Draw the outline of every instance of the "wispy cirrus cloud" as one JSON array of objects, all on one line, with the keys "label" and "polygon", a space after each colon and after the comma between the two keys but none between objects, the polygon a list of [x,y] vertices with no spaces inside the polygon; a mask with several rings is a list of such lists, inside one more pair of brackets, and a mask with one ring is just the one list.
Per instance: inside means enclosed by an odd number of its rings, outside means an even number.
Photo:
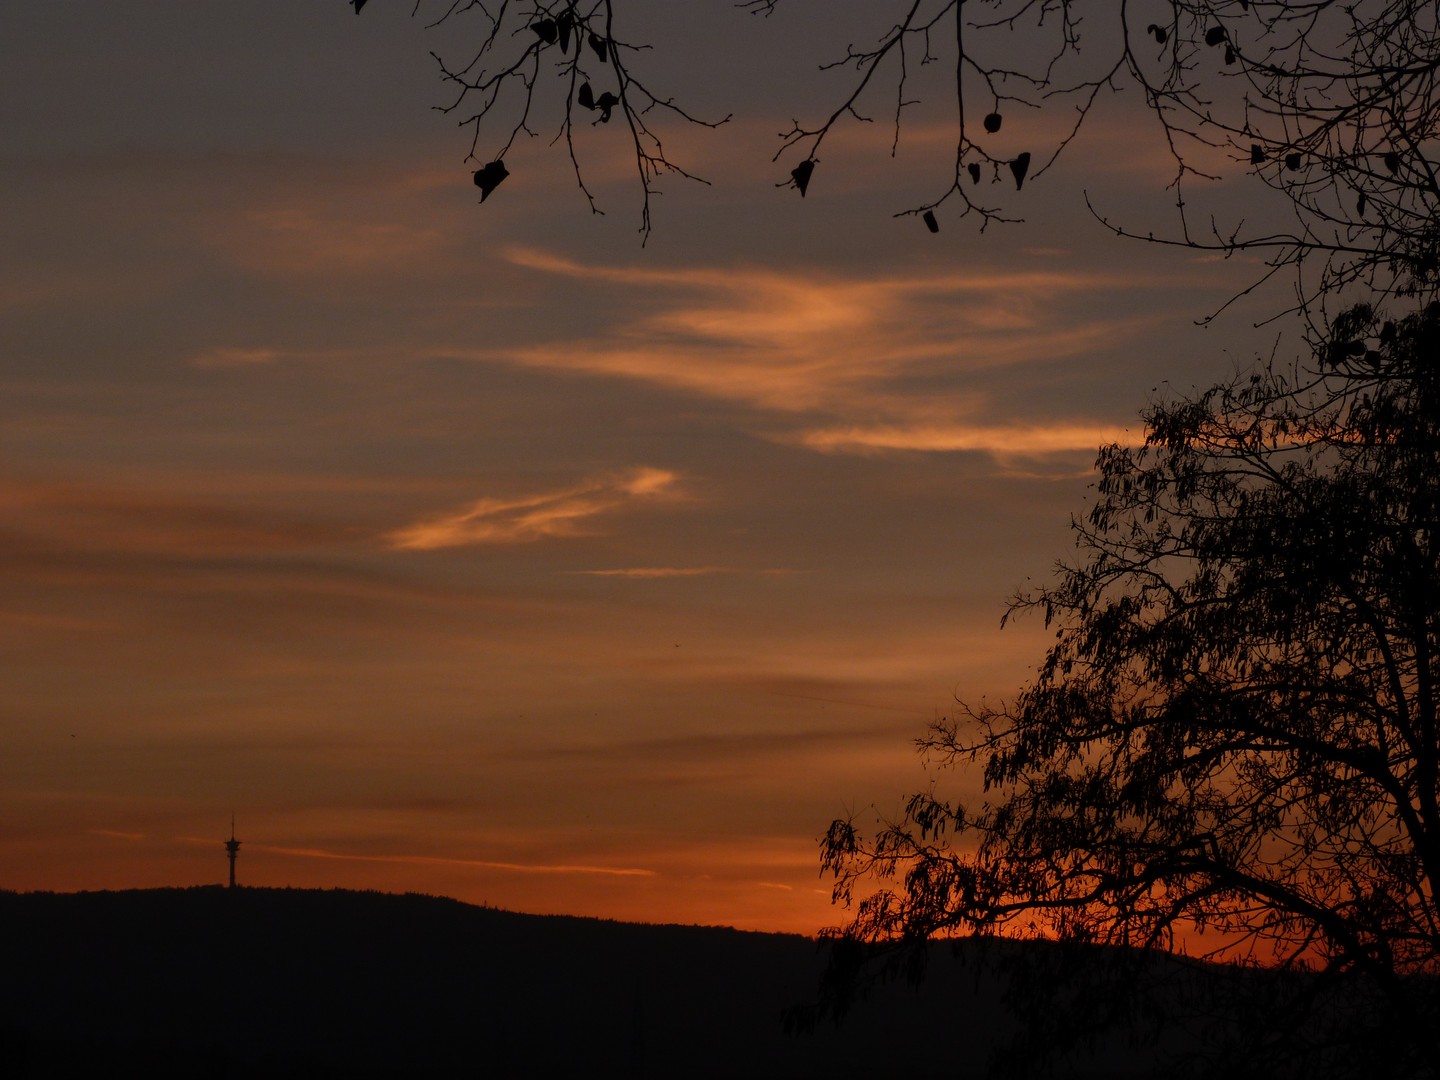
[{"label": "wispy cirrus cloud", "polygon": [[185,362],[190,366],[199,369],[236,369],[269,367],[283,364],[306,363],[314,364],[343,363],[353,368],[357,363],[385,359],[393,356],[393,349],[373,345],[350,345],[324,348],[300,347],[285,345],[238,346],[222,345],[210,346],[188,355]]},{"label": "wispy cirrus cloud", "polygon": [[1007,269],[983,265],[879,273],[740,267],[590,265],[535,249],[513,248],[503,256],[514,266],[573,281],[578,289],[605,290],[613,298],[604,321],[573,334],[512,348],[450,349],[448,355],[533,368],[625,379],[749,407],[765,415],[756,427],[767,436],[827,453],[870,453],[898,450],[1040,456],[1093,448],[1115,438],[1115,428],[1079,415],[1048,422],[996,414],[980,373],[1104,354],[1141,334],[1157,316],[1143,305],[1127,304],[1107,312],[1089,298],[1173,284],[1131,274],[1071,268],[1052,259]]},{"label": "wispy cirrus cloud", "polygon": [[148,553],[156,556],[197,558],[311,550],[348,542],[349,536],[345,529],[226,503],[223,499],[201,499],[182,494],[131,487],[105,487],[98,484],[18,481],[0,491],[0,510],[24,525],[24,530],[0,534],[0,549],[13,558],[17,552],[40,548],[53,557],[65,552]]},{"label": "wispy cirrus cloud", "polygon": [[1012,425],[994,426],[958,424],[908,427],[895,425],[828,427],[804,431],[797,440],[804,445],[817,450],[833,452],[856,451],[987,452],[999,458],[1040,456],[1078,451],[1092,451],[1103,445],[1124,441],[1134,436],[1125,429],[1114,425],[1062,423],[1047,425]]},{"label": "wispy cirrus cloud", "polygon": [[643,467],[623,473],[597,476],[566,488],[515,498],[483,498],[448,513],[427,518],[387,534],[388,546],[400,550],[425,550],[483,544],[512,544],[591,534],[595,531],[594,519],[614,513],[638,502],[675,496],[679,475],[667,470]]},{"label": "wispy cirrus cloud", "polygon": [[778,411],[846,411],[875,405],[875,394],[894,380],[942,372],[969,371],[1082,353],[1123,339],[1135,331],[1140,321],[1129,317],[1062,319],[1056,311],[1059,300],[1140,284],[1121,275],[1049,270],[998,272],[992,269],[872,276],[787,272],[755,267],[667,268],[592,266],[529,249],[513,249],[505,257],[519,267],[596,283],[645,289],[646,305],[631,319],[622,318],[606,332],[483,355],[529,367],[563,369],[630,378]]},{"label": "wispy cirrus cloud", "polygon": [[[656,871],[643,868],[569,864],[525,863],[425,855],[344,853],[315,848],[257,844],[247,844],[247,850],[292,857],[335,861],[430,866],[446,866],[507,871],[512,873],[551,875],[594,875],[620,877],[655,877]],[[187,843],[212,845],[214,840],[188,836],[178,838]]]},{"label": "wispy cirrus cloud", "polygon": [[785,569],[750,570],[726,566],[703,566],[699,567],[643,567],[579,570],[565,571],[569,575],[645,579],[679,578],[722,575],[781,575],[793,572]]},{"label": "wispy cirrus cloud", "polygon": [[344,861],[450,866],[497,870],[526,874],[569,875],[593,875],[623,877],[654,877],[656,871],[640,868],[599,866],[579,864],[532,864],[487,860],[411,855],[364,855],[340,853],[310,848],[294,848],[252,845],[255,850],[296,857]]},{"label": "wispy cirrus cloud", "polygon": [[307,162],[302,183],[265,183],[260,189],[232,188],[232,197],[238,202],[227,225],[207,231],[206,242],[220,248],[227,258],[249,271],[288,278],[331,277],[353,280],[378,269],[400,265],[420,270],[453,243],[453,237],[426,198],[442,179],[436,170],[420,171],[380,163],[362,168]]},{"label": "wispy cirrus cloud", "polygon": [[212,347],[196,354],[189,359],[189,365],[200,368],[228,368],[272,364],[289,355],[273,348]]}]

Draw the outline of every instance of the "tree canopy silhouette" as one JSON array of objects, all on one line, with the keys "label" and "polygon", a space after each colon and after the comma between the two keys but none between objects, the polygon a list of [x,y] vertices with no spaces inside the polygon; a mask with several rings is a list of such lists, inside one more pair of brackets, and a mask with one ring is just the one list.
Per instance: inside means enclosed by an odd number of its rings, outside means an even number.
[{"label": "tree canopy silhouette", "polygon": [[1087,516],[1073,524],[1079,556],[1049,584],[1015,597],[1011,612],[1039,611],[1057,636],[1033,682],[1010,705],[973,707],[935,725],[921,745],[934,762],[979,765],[985,794],[975,802],[947,800],[934,790],[911,798],[902,818],[867,835],[850,819],[833,823],[822,847],[838,901],[854,904],[854,919],[838,936],[850,941],[896,941],[964,933],[1037,934],[1075,941],[1202,951],[1212,957],[1319,970],[1331,984],[1365,988],[1376,1008],[1345,1015],[1343,1022],[1410,1052],[1409,1066],[1433,1069],[1440,1051],[1440,606],[1440,304],[1395,323],[1381,323],[1368,307],[1348,311],[1322,355],[1285,373],[1273,365],[1200,394],[1151,407],[1143,447],[1108,446],[1099,455],[1097,496]]},{"label": "tree canopy silhouette", "polygon": [[[977,706],[935,726],[921,747],[937,763],[979,765],[986,791],[978,805],[919,794],[900,819],[867,836],[852,819],[834,822],[822,845],[838,901],[855,904],[842,943],[911,940],[962,933],[1035,933],[1088,942],[1205,950],[1210,955],[1321,971],[1328,986],[1364,986],[1369,1007],[1343,1018],[1360,1044],[1378,1033],[1412,1073],[1433,1070],[1440,1013],[1440,734],[1440,307],[1431,303],[1440,291],[1440,10],[1423,0],[877,0],[842,10],[855,27],[844,55],[818,58],[833,105],[776,133],[776,180],[812,200],[826,189],[825,145],[840,128],[884,115],[897,146],[914,118],[945,109],[953,132],[933,161],[931,195],[898,211],[938,233],[943,222],[1010,223],[1111,94],[1137,95],[1169,160],[1176,217],[1168,235],[1139,234],[1097,202],[1091,210],[1115,234],[1182,247],[1263,254],[1267,275],[1291,269],[1319,349],[1310,362],[1285,368],[1272,363],[1202,394],[1152,406],[1144,446],[1103,449],[1095,505],[1074,527],[1081,557],[1011,608],[1039,611],[1058,634],[1035,680],[1009,706]],[[645,70],[652,49],[639,0],[414,0],[434,24],[471,20],[477,31],[468,55],[435,59],[454,96],[441,107],[468,128],[483,199],[510,173],[503,161],[519,139],[545,133],[563,147],[584,197],[598,213],[574,134],[584,123],[628,141],[642,198],[640,231],[649,234],[651,197],[664,176],[697,179],[665,151],[665,122],[719,127],[729,117],[693,115]],[[1189,195],[1196,182],[1223,179],[1279,198],[1253,221],[1197,217]],[[737,17],[775,18],[776,33],[838,15],[824,0],[738,0]],[[1373,303],[1329,317],[1359,292]],[[1410,315],[1386,322],[1383,304]]]},{"label": "tree canopy silhouette", "polygon": [[[1111,94],[1136,94],[1149,110],[1152,137],[1171,156],[1177,219],[1172,233],[1144,239],[1228,252],[1260,250],[1274,268],[1310,264],[1318,270],[1302,287],[1302,302],[1358,280],[1383,293],[1429,293],[1440,273],[1435,132],[1440,131],[1440,23],[1432,3],[1416,0],[883,0],[837,12],[826,0],[736,0],[737,15],[776,16],[774,32],[796,35],[796,65],[821,64],[816,78],[832,89],[834,107],[777,133],[777,168],[801,194],[825,187],[821,152],[830,136],[845,125],[885,115],[899,143],[907,116],[940,107],[954,124],[949,147],[935,160],[930,198],[897,214],[921,217],[933,232],[944,217],[975,219],[982,227],[1019,216],[1021,184],[1041,179],[1084,127],[1098,101]],[[464,24],[474,36],[467,55],[435,59],[454,96],[440,107],[470,129],[478,182],[488,195],[497,166],[521,137],[547,134],[564,146],[584,196],[598,213],[575,143],[577,125],[611,123],[634,152],[643,233],[651,229],[650,197],[667,174],[696,179],[664,149],[665,121],[718,126],[729,118],[694,116],[669,89],[652,86],[645,61],[665,44],[648,39],[645,6],[636,0],[415,0],[414,11],[430,24]],[[1196,220],[1185,195],[1192,180],[1238,175],[1282,194],[1290,221]],[[811,20],[853,20],[853,44],[840,56],[806,57],[803,37]],[[1017,155],[997,148],[1002,124],[1008,134],[1018,125],[1035,144]],[[1115,232],[1125,234],[1126,223],[1098,205],[1094,212]],[[940,80],[920,77],[927,67],[950,73]]]}]

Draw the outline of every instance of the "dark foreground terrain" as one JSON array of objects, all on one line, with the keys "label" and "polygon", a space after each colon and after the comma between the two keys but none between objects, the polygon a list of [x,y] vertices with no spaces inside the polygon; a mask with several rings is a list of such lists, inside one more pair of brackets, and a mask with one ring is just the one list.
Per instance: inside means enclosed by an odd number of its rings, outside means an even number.
[{"label": "dark foreground terrain", "polygon": [[[1000,999],[1025,946],[936,946],[918,989],[902,979],[882,983],[855,1004],[841,1026],[822,1020],[809,1034],[786,1034],[783,1011],[814,1001],[825,958],[809,938],[710,928],[642,925],[515,914],[428,896],[352,892],[207,888],[67,894],[0,894],[0,1077],[759,1076],[986,1076],[992,1051],[1021,1032]],[[1118,1035],[1063,1065],[1055,1075],[1159,1075],[1204,1047],[1161,1014],[1162,1043],[1133,1046]]]}]

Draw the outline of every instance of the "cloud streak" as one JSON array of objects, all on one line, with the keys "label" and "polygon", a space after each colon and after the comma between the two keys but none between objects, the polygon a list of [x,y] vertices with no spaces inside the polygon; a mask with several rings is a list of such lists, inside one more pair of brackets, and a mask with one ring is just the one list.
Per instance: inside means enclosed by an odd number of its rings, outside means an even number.
[{"label": "cloud streak", "polygon": [[904,427],[900,426],[856,426],[813,429],[798,437],[802,445],[825,452],[864,451],[983,452],[999,457],[1031,457],[1079,451],[1093,451],[1102,445],[1127,441],[1133,434],[1117,426],[1060,423],[1051,425],[1007,426],[962,425]]},{"label": "cloud streak", "polygon": [[1061,320],[1055,308],[1063,301],[1097,291],[1142,285],[1121,275],[1031,270],[863,276],[775,271],[763,268],[647,268],[591,266],[524,248],[506,254],[513,265],[591,283],[644,290],[644,313],[621,318],[611,331],[478,356],[528,366],[624,377],[781,412],[817,410],[847,412],[874,405],[876,389],[903,377],[989,368],[1083,353],[1128,337],[1139,325],[1131,318]]},{"label": "cloud streak", "polygon": [[571,487],[511,499],[483,498],[448,513],[419,521],[387,534],[387,543],[392,549],[418,551],[475,545],[528,543],[546,539],[590,535],[595,532],[594,519],[618,512],[637,502],[674,497],[678,474],[662,469],[640,467],[624,473],[596,476]]},{"label": "cloud streak", "polygon": [[649,579],[679,578],[722,575],[754,575],[773,576],[793,573],[785,569],[748,570],[740,568],[724,566],[703,566],[699,567],[641,567],[566,571],[567,574],[585,576]]},{"label": "cloud streak", "polygon": [[[640,868],[598,866],[579,864],[532,864],[435,856],[382,854],[368,855],[335,852],[316,848],[302,848],[256,844],[247,844],[247,850],[293,857],[338,861],[429,866],[449,866],[497,870],[525,874],[556,875],[593,875],[619,877],[656,877],[656,871]],[[185,842],[211,844],[215,841],[192,837],[182,837]]]},{"label": "cloud streak", "polygon": [[574,282],[573,290],[594,293],[603,319],[579,331],[515,348],[453,349],[444,356],[634,381],[714,401],[742,404],[766,415],[757,425],[767,437],[828,453],[867,454],[890,449],[938,453],[967,450],[999,457],[1090,450],[1117,437],[1119,430],[1083,416],[1061,417],[1050,423],[998,415],[979,374],[1017,367],[1043,366],[1117,350],[1154,323],[1146,306],[1133,303],[1102,312],[1089,297],[1174,286],[1180,281],[1058,266],[999,269],[991,266],[880,273],[758,267],[674,267],[589,265],[535,249],[512,248],[504,256],[514,266]]},{"label": "cloud streak", "polygon": [[25,533],[0,531],[0,548],[8,552],[41,546],[52,559],[64,552],[143,553],[192,559],[312,550],[347,542],[347,530],[235,505],[217,499],[203,500],[181,494],[130,487],[110,488],[91,483],[19,481],[0,492],[0,511],[24,523]]}]

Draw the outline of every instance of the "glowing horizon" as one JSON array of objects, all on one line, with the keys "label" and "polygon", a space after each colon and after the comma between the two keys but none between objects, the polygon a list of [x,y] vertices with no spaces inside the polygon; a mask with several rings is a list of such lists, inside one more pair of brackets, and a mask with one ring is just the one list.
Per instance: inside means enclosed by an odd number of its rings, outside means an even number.
[{"label": "glowing horizon", "polygon": [[[9,241],[0,252],[2,645],[10,684],[0,754],[0,888],[66,890],[222,881],[221,830],[239,813],[241,883],[428,892],[520,910],[811,932],[843,920],[818,869],[818,837],[837,815],[888,816],[930,782],[974,796],[975,776],[924,771],[912,747],[929,722],[965,701],[1012,696],[1038,664],[1050,635],[1033,621],[999,631],[1007,596],[1068,554],[1098,445],[1139,438],[1138,413],[1152,397],[1224,374],[1249,353],[1248,308],[1202,331],[1193,321],[1233,295],[1253,270],[1115,241],[1087,215],[1083,191],[1143,214],[1168,213],[1174,196],[1149,188],[1156,162],[1116,163],[1128,133],[1124,101],[1047,176],[1026,185],[1025,224],[978,231],[948,218],[938,236],[893,215],[921,174],[934,129],[918,124],[892,161],[887,133],[856,127],[826,146],[825,176],[802,201],[771,174],[786,71],[760,63],[742,86],[694,60],[697,85],[734,92],[735,125],[674,136],[714,186],[667,182],[650,239],[639,245],[632,170],[606,128],[584,131],[605,216],[591,216],[560,148],[520,139],[506,185],[479,207],[460,131],[434,112],[434,74],[408,10],[304,11],[278,0],[231,8],[143,0],[76,19],[44,4],[0,12],[0,101]],[[719,40],[741,32],[722,9],[705,14]]]}]

